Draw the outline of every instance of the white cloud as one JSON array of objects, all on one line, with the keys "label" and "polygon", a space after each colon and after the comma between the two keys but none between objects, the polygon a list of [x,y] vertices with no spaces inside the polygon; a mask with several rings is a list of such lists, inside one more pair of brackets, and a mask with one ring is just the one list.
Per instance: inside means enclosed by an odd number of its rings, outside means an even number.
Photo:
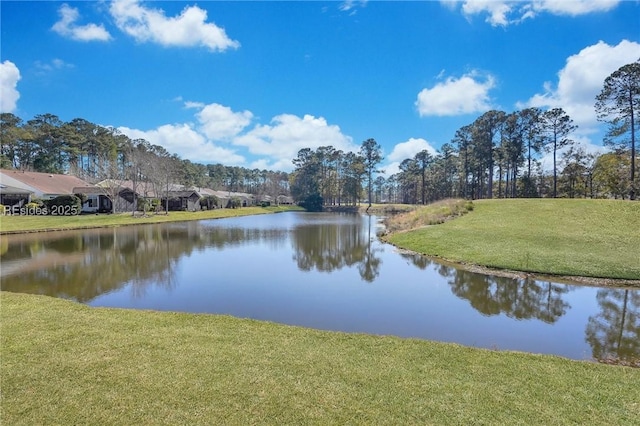
[{"label": "white cloud", "polygon": [[615,46],[611,46],[601,41],[594,45],[586,47],[576,54],[569,57],[564,67],[558,73],[558,80],[555,86],[549,82],[545,83],[544,93],[536,94],[524,103],[519,103],[518,106],[533,106],[545,108],[552,108],[559,107],[565,110],[579,127],[578,132],[583,134],[595,131],[597,124],[594,106],[596,97],[603,88],[604,80],[613,72],[622,66],[635,61],[640,57],[640,43],[624,40]]},{"label": "white cloud", "polygon": [[468,16],[485,12],[489,15],[486,20],[488,22],[494,26],[500,25],[505,26],[510,23],[508,16],[512,11],[512,2],[506,2],[486,0],[470,0],[463,3],[462,8],[463,13]]},{"label": "white cloud", "polygon": [[234,144],[246,147],[252,154],[265,156],[273,158],[278,169],[284,171],[293,169],[291,161],[296,157],[299,150],[305,148],[315,149],[321,146],[330,145],[339,150],[348,151],[354,151],[358,149],[353,143],[352,138],[343,134],[337,125],[329,125],[323,117],[317,118],[311,115],[306,115],[302,118],[289,114],[282,114],[273,118],[270,125],[258,125],[244,135],[239,136],[234,139]]},{"label": "white cloud", "polygon": [[110,11],[119,29],[133,37],[140,42],[152,41],[165,46],[204,46],[213,51],[222,51],[232,48],[238,48],[240,43],[229,38],[224,29],[217,26],[213,23],[207,23],[207,12],[197,6],[185,7],[178,17],[166,17],[164,10],[147,8],[141,5],[138,0],[115,0],[110,7]]},{"label": "white cloud", "polygon": [[[203,108],[207,105],[206,104],[202,102],[190,101],[186,101],[184,102],[185,108],[194,108],[199,109]],[[178,102],[182,102],[183,98],[180,96],[173,99]]]},{"label": "white cloud", "polygon": [[37,70],[36,73],[40,75],[46,74],[57,70],[69,68],[73,68],[74,65],[57,58],[56,58],[49,62],[36,61],[35,66]]},{"label": "white cloud", "polygon": [[168,152],[178,154],[181,158],[200,163],[221,163],[227,165],[239,165],[245,163],[245,158],[229,149],[218,147],[206,139],[203,135],[199,133],[188,124],[180,124],[172,125],[168,124],[160,126],[156,129],[145,131],[123,127],[118,127],[118,130],[132,139],[144,139],[152,144],[163,146]]},{"label": "white cloud", "polygon": [[[208,105],[204,105],[196,115],[201,125],[201,131],[209,138],[215,140],[228,140],[239,134],[244,129],[249,125],[254,115],[250,111],[234,112],[228,107],[214,103]],[[197,106],[202,105],[195,103],[187,103],[187,106]]]},{"label": "white cloud", "polygon": [[20,72],[16,65],[8,60],[6,60],[0,64],[0,112],[5,113],[11,113],[15,111],[20,94],[17,89],[17,82],[21,79]]},{"label": "white cloud", "polygon": [[252,162],[249,166],[249,168],[253,169],[266,170],[284,170],[282,169],[277,167],[273,167],[276,162],[271,162],[267,159],[266,158],[262,158]]},{"label": "white cloud", "polygon": [[402,161],[408,158],[413,158],[418,153],[424,150],[428,151],[432,155],[436,156],[437,151],[428,141],[422,138],[410,138],[409,140],[395,145],[392,151],[386,158],[390,161]]},{"label": "white cloud", "polygon": [[358,6],[365,7],[368,1],[369,0],[345,0],[338,6],[339,10],[346,12],[351,11],[351,15],[355,14],[357,10],[355,10]]},{"label": "white cloud", "polygon": [[437,156],[437,150],[426,140],[422,138],[410,138],[409,140],[395,145],[391,153],[386,158],[388,164],[384,168],[386,177],[399,172],[399,164],[406,159],[415,157],[414,156],[418,153],[425,150],[433,156]]},{"label": "white cloud", "polygon": [[[251,111],[234,112],[228,107],[214,103],[207,105],[190,101],[185,103],[186,107],[199,109],[195,114],[197,124],[184,123],[163,125],[146,131],[119,126],[118,130],[132,139],[144,139],[153,144],[162,146],[169,152],[198,163],[218,163],[243,166],[253,168],[288,171],[293,169],[292,161],[303,148],[316,148],[329,145],[344,151],[357,151],[358,147],[353,145],[351,137],[342,134],[338,126],[328,124],[324,118],[307,115],[301,118],[294,115],[284,114],[274,117],[269,125],[257,125],[250,130],[246,130],[253,117]],[[235,149],[221,147],[215,143],[220,140],[234,144]],[[246,157],[241,154],[247,153]]]},{"label": "white cloud", "polygon": [[456,10],[459,4],[463,14],[468,17],[475,15],[487,15],[486,21],[493,26],[504,26],[521,22],[526,19],[535,17],[538,13],[547,13],[558,15],[576,16],[590,13],[605,12],[615,8],[622,0],[542,0],[524,1],[472,0],[457,1],[447,0],[441,0],[442,5],[452,10]]},{"label": "white cloud", "polygon": [[621,0],[573,0],[569,1],[565,0],[535,0],[533,3],[533,9],[537,11],[543,11],[558,15],[563,15],[576,16],[584,14],[599,12],[605,12],[611,10],[617,6]]},{"label": "white cloud", "polygon": [[74,8],[64,3],[59,9],[60,20],[53,25],[52,30],[61,35],[79,41],[107,41],[111,39],[111,35],[106,30],[103,25],[97,25],[92,23],[84,25],[75,25],[80,16],[77,8]]},{"label": "white cloud", "polygon": [[449,77],[443,82],[437,84],[433,87],[423,89],[418,95],[416,103],[420,116],[427,116],[431,115],[440,116],[449,116],[482,112],[489,111],[492,107],[490,102],[489,91],[495,87],[495,79],[490,75],[486,76],[482,82],[475,71],[459,78]]}]

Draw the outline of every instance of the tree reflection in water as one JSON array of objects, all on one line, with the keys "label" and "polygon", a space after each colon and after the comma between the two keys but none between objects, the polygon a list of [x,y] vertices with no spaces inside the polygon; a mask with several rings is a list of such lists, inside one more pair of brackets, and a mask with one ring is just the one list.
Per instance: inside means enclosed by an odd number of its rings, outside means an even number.
[{"label": "tree reflection in water", "polygon": [[[189,232],[177,232],[171,228],[151,227],[140,227],[122,232],[116,229],[88,231],[73,234],[60,238],[60,234],[51,234],[40,237],[40,241],[33,240],[33,236],[21,239],[10,245],[14,260],[21,260],[21,266],[16,273],[3,277],[3,290],[47,295],[64,298],[86,303],[102,294],[118,290],[131,283],[133,295],[144,296],[146,286],[154,285],[169,289],[175,285],[174,265],[184,253],[183,246],[179,241],[189,238]],[[17,253],[21,254],[15,259]]]},{"label": "tree reflection in water", "polygon": [[597,360],[618,362],[640,366],[640,292],[621,289],[600,289],[597,294],[596,298],[601,311],[596,315],[589,317],[586,329],[586,340],[592,348],[592,357]]},{"label": "tree reflection in water", "polygon": [[103,294],[116,291],[130,285],[132,295],[136,298],[142,298],[151,286],[172,290],[176,285],[176,266],[182,257],[188,256],[195,250],[201,250],[207,247],[222,248],[241,244],[260,239],[268,240],[272,244],[283,243],[286,237],[284,230],[267,230],[263,229],[206,227],[196,221],[177,225],[151,225],[135,227],[103,229],[12,236],[8,249],[0,258],[3,263],[2,290],[53,296],[87,303]]},{"label": "tree reflection in water", "polygon": [[301,270],[306,271],[316,270],[322,272],[330,272],[344,267],[357,266],[361,278],[367,282],[373,282],[379,274],[381,259],[375,254],[382,249],[372,247],[372,238],[375,238],[375,233],[372,229],[372,216],[367,217],[368,225],[367,231],[363,230],[362,223],[354,214],[354,220],[340,223],[314,223],[304,224],[295,228],[292,237],[292,242],[294,251],[293,258]]},{"label": "tree reflection in water", "polygon": [[[447,278],[453,294],[462,299],[468,300],[474,309],[486,316],[502,314],[519,320],[532,319],[537,319],[547,323],[554,323],[570,309],[570,305],[561,297],[573,289],[569,285],[537,281],[531,278],[511,278],[486,275],[454,268],[438,263],[436,269],[441,276]],[[402,254],[419,268],[424,269],[433,263],[424,256],[412,254]]]}]

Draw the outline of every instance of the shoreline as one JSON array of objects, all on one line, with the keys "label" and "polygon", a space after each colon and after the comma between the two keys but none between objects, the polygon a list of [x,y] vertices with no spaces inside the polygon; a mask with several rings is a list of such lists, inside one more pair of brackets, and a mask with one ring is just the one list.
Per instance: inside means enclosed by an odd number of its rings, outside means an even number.
[{"label": "shoreline", "polygon": [[530,278],[539,281],[551,281],[569,285],[573,285],[627,289],[640,289],[640,280],[580,276],[562,275],[556,275],[548,273],[543,273],[494,268],[482,265],[455,261],[432,255],[425,254],[401,247],[394,244],[382,237],[378,237],[384,242],[392,246],[399,252],[423,256],[442,264],[478,274],[495,276],[516,279],[523,279]]},{"label": "shoreline", "polygon": [[[517,279],[533,279],[543,281],[552,281],[570,285],[574,285],[628,289],[640,289],[640,278],[635,274],[618,274],[609,269],[599,270],[599,268],[573,268],[567,276],[567,268],[545,268],[545,264],[538,265],[534,270],[518,269],[527,267],[511,260],[512,252],[501,250],[496,252],[505,257],[495,266],[488,266],[482,262],[489,259],[482,256],[464,256],[468,251],[444,250],[440,247],[439,255],[429,253],[429,245],[420,243],[419,238],[410,236],[413,232],[426,228],[438,227],[438,231],[434,231],[438,238],[447,238],[448,233],[439,229],[440,224],[468,216],[463,209],[461,216],[455,200],[444,200],[440,202],[425,206],[417,211],[398,216],[399,220],[392,220],[391,224],[385,221],[385,228],[378,238],[402,251],[420,255],[463,270],[482,274]],[[498,203],[491,203],[487,199],[472,203],[478,208],[485,207],[493,216],[483,216],[487,226],[498,226],[493,219],[496,208],[489,210],[489,206],[494,207]],[[547,203],[544,215],[558,208],[555,203],[549,207]],[[478,223],[469,227],[469,232],[478,232]],[[449,248],[452,243],[447,240],[441,246]],[[514,238],[512,234],[499,235],[503,238]],[[576,245],[574,254],[583,248]],[[475,240],[474,244],[486,247]],[[521,200],[520,205],[529,201]],[[475,212],[476,208],[466,209]],[[458,242],[454,235],[452,241]],[[489,243],[486,248],[493,249]],[[545,247],[536,247],[539,251]],[[507,226],[514,226],[510,221]],[[509,242],[505,239],[503,246]],[[487,233],[480,231],[481,236]],[[531,237],[530,232],[526,237]],[[516,246],[522,248],[522,244]],[[401,236],[407,234],[406,238]]]},{"label": "shoreline", "polygon": [[[413,231],[413,229],[386,233],[377,236],[381,241],[392,246],[398,251],[423,256],[448,266],[476,273],[515,279],[521,279],[530,278],[541,281],[547,280],[569,285],[577,285],[626,289],[631,288],[635,289],[640,288],[640,280],[566,275],[556,275],[548,273],[503,269],[459,261],[455,261],[437,256],[422,253],[396,245],[390,242],[387,237],[400,233]],[[49,232],[68,231],[106,228],[115,228],[123,226],[148,225],[203,220],[220,219],[264,214],[279,213],[287,211],[301,211],[296,209],[269,210],[243,213],[239,208],[236,214],[230,216],[208,217],[190,217],[156,221],[150,220],[155,217],[164,218],[169,217],[156,215],[140,216],[128,216],[135,220],[142,219],[139,223],[133,222],[64,227],[18,230],[7,230],[0,231],[0,236],[38,233],[43,232]],[[365,215],[377,214],[384,214],[381,210],[367,213],[362,206],[350,206],[350,211]]]},{"label": "shoreline", "polygon": [[[272,214],[290,211],[301,211],[297,208],[290,208],[274,207],[270,208],[254,207],[247,207],[238,209],[221,209],[211,210],[207,212],[225,212],[229,210],[234,214],[224,215],[212,215],[204,211],[196,212],[173,212],[169,215],[157,214],[134,216],[129,212],[118,213],[114,214],[104,214],[98,218],[113,218],[113,223],[96,223],[84,225],[67,225],[30,229],[20,229],[0,230],[0,236],[5,235],[28,234],[32,233],[64,231],[106,228],[112,228],[124,226],[148,225],[192,221],[230,218],[263,214]],[[78,215],[78,217],[83,217],[92,218],[98,215],[89,214],[91,215]],[[46,217],[58,218],[66,216],[47,216]],[[127,220],[124,222],[116,222],[119,220]],[[23,216],[26,217],[39,217],[37,216]]]}]

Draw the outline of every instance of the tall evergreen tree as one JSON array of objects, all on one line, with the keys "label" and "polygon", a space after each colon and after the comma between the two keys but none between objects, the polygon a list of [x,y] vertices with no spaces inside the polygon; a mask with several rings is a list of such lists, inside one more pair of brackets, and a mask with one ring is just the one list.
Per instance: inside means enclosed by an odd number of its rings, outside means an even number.
[{"label": "tall evergreen tree", "polygon": [[471,189],[472,187],[469,180],[472,175],[472,158],[473,154],[472,137],[472,125],[466,125],[456,131],[452,144],[457,146],[460,165],[459,166],[460,175],[459,180],[459,193],[465,198],[472,198],[473,194]]},{"label": "tall evergreen tree", "polygon": [[[636,128],[639,124],[640,120],[637,120],[637,115],[640,110],[640,58],[637,61],[623,66],[606,78],[601,92],[596,98],[595,108],[597,113],[598,119],[609,123],[610,127],[605,142],[610,145],[616,145],[616,141],[620,142],[620,137],[624,140],[620,143],[625,146],[630,146],[630,160],[631,164],[630,171],[629,194],[630,199],[635,199],[640,186],[636,181]],[[628,134],[629,139],[624,139]]]},{"label": "tall evergreen tree", "polygon": [[521,125],[523,141],[526,148],[527,171],[526,175],[523,179],[523,195],[526,197],[538,196],[532,176],[532,165],[535,160],[534,155],[539,154],[542,148],[541,129],[541,117],[542,111],[538,108],[527,108],[518,112]]},{"label": "tall evergreen tree", "polygon": [[414,159],[420,171],[421,185],[421,202],[423,205],[426,204],[426,177],[427,169],[431,164],[433,158],[430,153],[426,150],[422,150],[415,155]]},{"label": "tall evergreen tree", "polygon": [[474,146],[476,173],[476,192],[475,196],[478,198],[493,198],[493,182],[495,163],[495,152],[496,140],[502,129],[506,114],[502,111],[492,110],[485,113],[473,122],[472,127],[472,139]]},{"label": "tall evergreen tree", "polygon": [[543,140],[543,145],[546,151],[553,153],[553,198],[557,198],[557,153],[559,149],[573,144],[573,141],[567,137],[571,133],[577,128],[568,114],[561,108],[554,108],[544,112],[541,117],[541,124],[544,135]]},{"label": "tall evergreen tree", "polygon": [[21,142],[24,138],[24,131],[22,127],[22,119],[11,113],[0,113],[0,167],[5,168],[15,168],[19,166],[17,155]]},{"label": "tall evergreen tree", "polygon": [[65,159],[66,149],[65,143],[61,129],[63,122],[56,116],[52,114],[41,114],[35,116],[34,119],[28,121],[27,125],[31,131],[36,145],[36,149],[33,158],[32,165],[35,171],[51,173],[63,173],[66,163]]},{"label": "tall evergreen tree", "polygon": [[378,165],[383,159],[381,146],[374,139],[370,138],[363,142],[360,149],[360,155],[362,156],[367,179],[368,199],[368,209],[372,204],[372,198],[374,174],[380,172],[380,171],[376,169]]},{"label": "tall evergreen tree", "polygon": [[314,151],[309,148],[304,148],[298,151],[298,155],[293,161],[295,169],[291,176],[292,181],[291,186],[291,193],[294,198],[300,201],[302,205],[307,209],[311,202],[313,210],[318,208],[317,203],[320,199],[320,209],[322,206],[322,199],[320,194],[319,181],[319,172],[320,168]]}]

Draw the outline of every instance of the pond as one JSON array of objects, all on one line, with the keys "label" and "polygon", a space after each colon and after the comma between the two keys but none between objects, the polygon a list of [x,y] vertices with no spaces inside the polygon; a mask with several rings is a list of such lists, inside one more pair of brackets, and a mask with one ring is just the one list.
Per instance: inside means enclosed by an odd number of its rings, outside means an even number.
[{"label": "pond", "polygon": [[579,286],[527,278],[515,279],[472,273],[419,256],[402,252],[375,237],[380,225],[377,217],[345,214],[291,212],[217,220],[3,236],[0,274],[4,291],[49,295],[95,306],[223,314],[328,330],[398,336],[459,343],[468,346],[551,354],[582,360],[607,358],[636,359],[640,358],[640,290]]}]

